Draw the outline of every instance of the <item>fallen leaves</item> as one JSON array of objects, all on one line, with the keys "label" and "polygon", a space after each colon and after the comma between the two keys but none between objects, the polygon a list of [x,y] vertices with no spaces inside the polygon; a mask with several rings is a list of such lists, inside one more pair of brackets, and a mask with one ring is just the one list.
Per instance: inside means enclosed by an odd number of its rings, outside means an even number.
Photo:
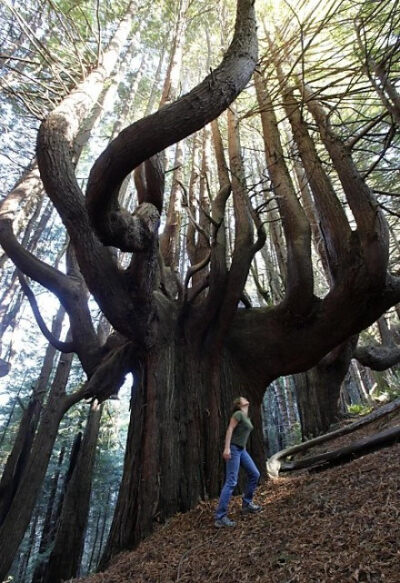
[{"label": "fallen leaves", "polygon": [[287,583],[400,583],[400,480],[400,445],[397,444],[344,465],[316,474],[302,473],[294,477],[287,477],[260,485],[255,502],[263,506],[263,511],[256,515],[240,515],[240,496],[232,500],[230,516],[237,521],[237,527],[216,530],[213,523],[213,513],[217,501],[200,503],[193,511],[173,517],[135,550],[117,556],[106,573],[93,575],[81,580],[80,583],[197,583],[232,583],[236,582]]}]

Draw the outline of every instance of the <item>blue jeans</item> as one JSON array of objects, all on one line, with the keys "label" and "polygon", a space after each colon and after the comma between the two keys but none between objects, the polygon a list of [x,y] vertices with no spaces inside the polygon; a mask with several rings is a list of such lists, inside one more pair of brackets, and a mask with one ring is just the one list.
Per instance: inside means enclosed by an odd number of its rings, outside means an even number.
[{"label": "blue jeans", "polygon": [[233,492],[237,484],[240,465],[247,472],[247,484],[245,492],[243,496],[243,504],[245,505],[251,502],[260,476],[260,473],[246,449],[235,445],[231,443],[231,458],[226,461],[226,478],[221,493],[218,506],[215,515],[216,519],[220,519],[227,514],[228,505]]}]

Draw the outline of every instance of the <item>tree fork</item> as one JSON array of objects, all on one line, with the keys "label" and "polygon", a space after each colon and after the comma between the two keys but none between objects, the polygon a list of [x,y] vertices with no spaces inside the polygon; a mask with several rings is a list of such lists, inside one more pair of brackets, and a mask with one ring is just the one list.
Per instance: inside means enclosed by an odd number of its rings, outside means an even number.
[{"label": "tree fork", "polygon": [[313,274],[311,258],[311,229],[302,207],[297,199],[293,184],[284,159],[283,150],[277,126],[277,121],[270,94],[264,85],[262,75],[257,72],[255,76],[257,99],[260,107],[265,149],[265,155],[269,173],[273,182],[284,230],[287,247],[287,285],[284,303],[295,313],[307,315],[313,306]]},{"label": "tree fork", "polygon": [[378,288],[385,284],[388,261],[389,233],[386,221],[371,190],[359,172],[352,158],[349,148],[332,130],[329,118],[321,105],[313,95],[311,90],[298,80],[298,84],[306,101],[307,106],[316,121],[323,143],[331,158],[357,225],[357,232],[365,259],[365,267],[370,277],[371,287]]}]

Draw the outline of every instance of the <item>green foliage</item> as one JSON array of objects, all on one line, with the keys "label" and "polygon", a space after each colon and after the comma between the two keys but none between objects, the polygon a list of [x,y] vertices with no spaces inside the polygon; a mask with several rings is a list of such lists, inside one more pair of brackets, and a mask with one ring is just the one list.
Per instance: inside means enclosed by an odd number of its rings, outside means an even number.
[{"label": "green foliage", "polygon": [[363,416],[368,414],[372,411],[372,407],[368,405],[362,404],[353,404],[348,407],[349,414]]}]

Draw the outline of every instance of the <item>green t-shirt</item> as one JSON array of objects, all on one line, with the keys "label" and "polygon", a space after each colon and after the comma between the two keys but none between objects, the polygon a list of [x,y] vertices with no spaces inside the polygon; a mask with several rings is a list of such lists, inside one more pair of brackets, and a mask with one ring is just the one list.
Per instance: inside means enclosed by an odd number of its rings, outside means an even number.
[{"label": "green t-shirt", "polygon": [[249,417],[240,410],[233,412],[232,417],[238,421],[237,425],[233,431],[231,441],[232,444],[245,448],[249,436],[254,427],[253,426]]}]

